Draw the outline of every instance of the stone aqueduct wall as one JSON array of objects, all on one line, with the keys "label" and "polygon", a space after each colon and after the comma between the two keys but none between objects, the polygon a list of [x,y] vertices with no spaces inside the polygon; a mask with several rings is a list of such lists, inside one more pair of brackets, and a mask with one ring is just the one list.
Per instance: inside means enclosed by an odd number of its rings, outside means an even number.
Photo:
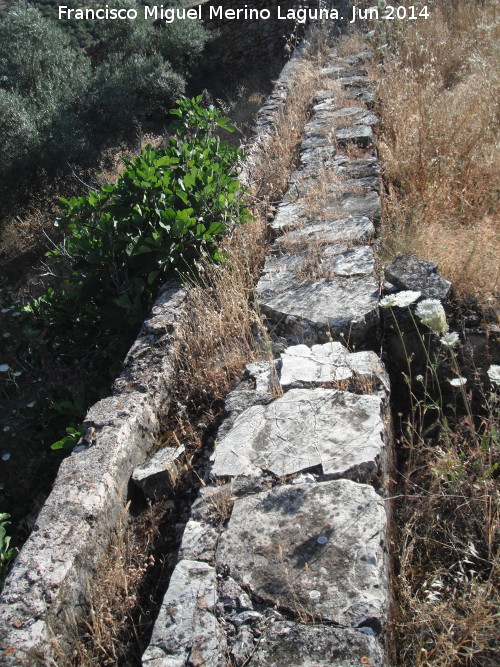
[{"label": "stone aqueduct wall", "polygon": [[[384,492],[391,449],[388,379],[381,361],[372,350],[379,324],[378,287],[373,277],[373,244],[380,212],[378,163],[373,143],[373,92],[363,67],[364,53],[341,59],[332,48],[303,138],[298,169],[291,175],[289,189],[272,224],[276,239],[268,254],[257,290],[259,305],[283,343],[279,359],[248,365],[244,382],[226,398],[226,419],[219,430],[209,482],[193,506],[183,536],[179,557],[142,664],[148,667],[201,664],[216,667],[247,664],[259,667],[326,664],[336,667],[370,664],[374,667],[385,665],[383,639],[389,604],[387,537],[388,510]],[[80,447],[62,465],[53,490],[9,576],[0,603],[0,664],[9,666],[54,664],[53,637],[64,646],[67,618],[84,610],[86,587],[96,561],[102,555],[125,502],[131,474],[152,452],[162,416],[168,409],[175,372],[173,345],[186,293],[179,287],[167,284],[130,351],[113,395],[92,407],[84,421],[85,437]],[[302,45],[286,65],[269,100],[259,114],[249,161],[257,157],[287,100],[303,51]],[[321,177],[325,200],[319,221],[308,209],[311,189]],[[221,493],[229,515],[226,525],[212,514]],[[318,264],[311,277],[308,245],[315,246]],[[361,156],[352,161],[341,148],[355,143]],[[333,340],[349,340],[364,351],[352,353]],[[340,89],[354,102],[343,109]]]},{"label": "stone aqueduct wall", "polygon": [[[86,588],[95,566],[108,546],[110,536],[122,512],[127,499],[127,486],[135,468],[146,460],[156,443],[162,418],[168,413],[175,376],[174,346],[178,322],[182,314],[186,291],[175,284],[166,284],[125,360],[123,374],[116,380],[113,395],[100,401],[90,409],[84,421],[84,436],[82,446],[62,463],[51,493],[38,516],[32,532],[20,553],[6,581],[0,600],[0,664],[9,666],[53,664],[53,637],[64,644],[69,618],[79,615],[86,598]],[[250,161],[259,159],[258,155],[269,139],[271,130],[278,121],[289,95],[297,66],[300,62],[304,48],[302,43],[284,67],[272,93],[261,110],[256,125],[256,133],[249,149]]]}]

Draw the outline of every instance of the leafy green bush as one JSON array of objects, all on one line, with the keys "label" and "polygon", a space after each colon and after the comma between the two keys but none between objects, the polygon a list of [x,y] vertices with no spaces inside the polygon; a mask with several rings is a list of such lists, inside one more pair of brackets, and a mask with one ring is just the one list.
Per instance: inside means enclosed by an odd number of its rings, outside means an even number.
[{"label": "leafy green bush", "polygon": [[7,535],[7,526],[11,524],[9,520],[10,516],[8,513],[0,513],[0,587],[2,585],[8,570],[9,565],[13,558],[14,558],[15,552],[14,548],[10,546],[11,537]]},{"label": "leafy green bush", "polygon": [[[81,419],[88,405],[108,390],[121,359],[138,327],[151,306],[159,285],[167,279],[182,274],[194,275],[197,261],[203,258],[218,262],[223,259],[217,244],[231,226],[245,221],[248,214],[240,202],[241,190],[236,172],[243,153],[222,141],[213,133],[216,127],[232,129],[213,107],[205,109],[200,106],[201,96],[193,99],[182,99],[171,113],[176,116],[176,135],[169,138],[166,148],[154,149],[149,145],[137,158],[125,161],[126,169],[115,185],[106,185],[84,197],[62,200],[67,212],[58,222],[70,233],[59,249],[49,253],[68,276],[63,290],[50,290],[23,309],[28,314],[26,330],[31,340],[32,363],[48,355],[62,367],[74,368],[75,363],[85,359],[85,371],[79,371],[84,381],[75,400],[75,417]],[[53,407],[59,413],[58,405],[52,398]]]}]

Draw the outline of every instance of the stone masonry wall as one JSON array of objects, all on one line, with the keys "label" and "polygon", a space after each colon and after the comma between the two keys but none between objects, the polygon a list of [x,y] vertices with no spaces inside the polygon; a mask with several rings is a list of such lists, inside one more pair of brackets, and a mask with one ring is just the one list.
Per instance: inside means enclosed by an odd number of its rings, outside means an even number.
[{"label": "stone masonry wall", "polygon": [[[388,664],[383,647],[389,607],[388,525],[389,515],[386,488],[392,448],[388,378],[381,359],[370,349],[377,340],[379,313],[378,284],[374,277],[373,243],[380,214],[378,162],[373,144],[373,91],[362,65],[366,52],[342,58],[332,49],[303,139],[299,167],[291,176],[289,189],[271,225],[277,237],[268,254],[257,292],[277,358],[249,364],[240,384],[226,397],[226,418],[219,430],[209,472],[185,526],[177,562],[143,661],[144,667],[249,665],[253,667],[357,667],[362,664],[378,667]],[[359,350],[351,353],[343,342]]]},{"label": "stone masonry wall", "polygon": [[[378,162],[374,144],[373,90],[363,65],[367,52],[340,57],[333,46],[312,104],[311,118],[305,126],[298,167],[290,177],[289,188],[271,224],[274,236],[257,289],[258,302],[267,322],[274,358],[249,363],[240,384],[226,398],[224,419],[197,499],[183,528],[177,561],[142,663],[148,667],[249,665],[253,667],[347,667],[387,665],[384,642],[389,606],[387,477],[391,462],[390,385],[384,365],[375,352],[379,331],[379,288],[374,272],[374,246],[380,214]],[[156,440],[160,418],[167,408],[175,372],[172,348],[185,293],[175,284],[166,286],[127,357],[125,371],[116,383],[114,395],[96,404],[85,417],[85,437],[61,468],[53,490],[8,579],[0,603],[1,665],[55,664],[52,638],[65,645],[66,617],[84,609],[87,581],[106,546],[126,497],[131,476],[138,480]],[[298,61],[307,50],[303,45],[285,67],[274,92],[257,119],[258,132],[248,161],[256,160],[286,102]],[[166,462],[182,456],[182,447],[167,453]]]},{"label": "stone masonry wall", "polygon": [[[54,639],[63,646],[69,626],[66,619],[78,616],[85,607],[88,582],[97,562],[106,549],[112,532],[127,500],[127,488],[134,470],[148,458],[156,443],[161,418],[167,413],[176,372],[173,352],[178,322],[183,310],[185,290],[172,282],[163,288],[126,359],[123,374],[116,380],[114,393],[91,408],[84,422],[84,436],[72,455],[63,462],[51,493],[38,517],[31,535],[20,552],[6,581],[0,600],[0,664],[8,666],[54,664]],[[249,148],[249,162],[259,160],[259,152],[264,148],[288,98],[297,65],[306,47],[301,44],[283,69],[275,88],[259,115],[255,135]]]}]

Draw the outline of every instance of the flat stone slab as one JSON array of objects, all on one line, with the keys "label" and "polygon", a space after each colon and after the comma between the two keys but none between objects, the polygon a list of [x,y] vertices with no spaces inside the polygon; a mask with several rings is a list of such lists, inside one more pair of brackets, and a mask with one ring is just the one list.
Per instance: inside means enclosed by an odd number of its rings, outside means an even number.
[{"label": "flat stone slab", "polygon": [[231,430],[218,441],[211,459],[213,463],[211,477],[261,476],[264,471],[268,471],[279,477],[293,474],[320,465],[325,478],[353,477],[366,480],[377,474],[380,459],[384,454],[382,402],[378,395],[360,395],[334,389],[292,389],[268,405],[256,405],[249,408],[237,417]]},{"label": "flat stone slab", "polygon": [[216,561],[227,568],[230,576],[255,595],[300,615],[306,613],[314,619],[333,622],[347,627],[370,627],[377,634],[386,623],[387,605],[387,570],[385,549],[386,515],[383,502],[372,487],[346,480],[276,487],[272,490],[237,500],[226,531],[220,537]]},{"label": "flat stone slab", "polygon": [[226,649],[225,636],[214,614],[214,608],[216,600],[216,570],[205,563],[187,560],[182,560],[176,566],[154,627],[150,643],[142,659],[142,664],[148,667],[183,667],[187,665],[204,665],[204,667],[226,667],[225,653]]},{"label": "flat stone slab", "polygon": [[[376,281],[370,274],[373,268],[371,250],[366,253],[360,270],[360,265],[347,267],[352,256],[351,251],[338,254],[333,251],[319,248],[315,257],[311,249],[279,256],[271,255],[266,258],[263,274],[257,286],[259,304],[263,312],[273,325],[276,333],[294,342],[324,343],[343,334],[352,343],[358,344],[366,339],[379,321],[379,293]],[[342,277],[350,272],[349,277]]]},{"label": "flat stone slab", "polygon": [[283,203],[278,206],[277,212],[271,224],[271,228],[275,230],[281,230],[296,226],[303,220],[305,213],[304,208],[301,204],[295,203]]},{"label": "flat stone slab", "polygon": [[389,392],[390,385],[388,376],[383,364],[377,354],[372,351],[350,352],[339,342],[330,342],[323,345],[314,345],[310,347],[303,345],[289,347],[281,356],[281,364],[279,380],[283,388],[324,386],[329,383],[347,381],[358,381],[358,389],[370,393],[376,388],[383,388],[385,392]]},{"label": "flat stone slab", "polygon": [[355,125],[351,127],[340,127],[335,130],[335,137],[338,144],[344,146],[350,142],[354,143],[360,146],[365,147],[373,144],[374,138],[374,134],[370,125]]},{"label": "flat stone slab", "polygon": [[179,559],[193,560],[207,562],[213,562],[215,555],[215,551],[218,535],[218,531],[210,524],[206,522],[199,522],[190,519],[185,527],[179,552]]},{"label": "flat stone slab", "polygon": [[254,667],[281,667],[288,665],[295,667],[360,667],[364,664],[373,667],[382,667],[384,663],[381,650],[376,640],[360,631],[326,626],[307,626],[287,621],[279,621],[272,624],[262,637],[250,663]]}]

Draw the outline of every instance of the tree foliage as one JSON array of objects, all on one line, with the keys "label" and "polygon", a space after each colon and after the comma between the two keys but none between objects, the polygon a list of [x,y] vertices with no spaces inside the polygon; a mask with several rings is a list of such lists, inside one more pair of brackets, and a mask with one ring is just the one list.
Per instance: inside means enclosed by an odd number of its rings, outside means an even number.
[{"label": "tree foliage", "polygon": [[199,23],[179,21],[161,28],[144,19],[142,8],[135,0],[122,0],[120,8],[137,8],[137,20],[79,21],[91,25],[91,46],[85,51],[78,44],[73,34],[63,30],[62,23],[51,16],[52,5],[49,1],[42,4],[45,16],[33,5],[21,1],[12,5],[9,10],[0,20],[0,156],[0,175],[4,186],[12,187],[23,182],[23,175],[32,177],[36,172],[45,172],[93,152],[106,140],[129,132],[139,120],[163,116],[185,89],[187,80],[196,67],[207,40],[207,34]]}]

